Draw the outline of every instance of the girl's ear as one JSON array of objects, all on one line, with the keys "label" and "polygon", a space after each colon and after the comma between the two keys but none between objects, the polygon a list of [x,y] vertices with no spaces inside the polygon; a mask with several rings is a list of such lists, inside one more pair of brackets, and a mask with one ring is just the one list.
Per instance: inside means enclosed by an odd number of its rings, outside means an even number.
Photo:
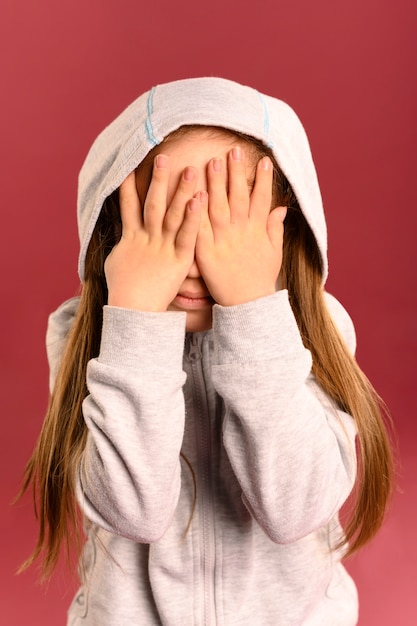
[{"label": "girl's ear", "polygon": [[282,248],[283,242],[283,223],[285,219],[287,211],[287,207],[282,206],[278,206],[270,212],[268,217],[267,224],[267,229],[268,235],[275,249],[276,248]]},{"label": "girl's ear", "polygon": [[284,222],[287,212],[287,207],[285,206],[279,206],[277,207],[271,211],[271,214],[274,214],[274,219],[278,219],[282,222]]}]

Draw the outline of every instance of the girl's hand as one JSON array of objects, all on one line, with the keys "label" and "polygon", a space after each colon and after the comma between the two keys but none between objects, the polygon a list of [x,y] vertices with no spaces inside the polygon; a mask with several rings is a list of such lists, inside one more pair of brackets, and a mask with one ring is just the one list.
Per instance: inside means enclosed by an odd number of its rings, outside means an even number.
[{"label": "girl's hand", "polygon": [[[213,159],[209,162],[207,170],[208,188],[208,203],[206,194],[200,194],[203,206],[202,219],[196,247],[196,259],[203,278],[212,296],[219,305],[230,306],[250,301],[274,293],[282,262],[283,224],[286,213],[286,207],[277,207],[271,211],[273,166],[271,160],[266,156],[257,163],[255,183],[251,194],[248,189],[247,174],[244,154],[242,148],[236,147],[229,153],[227,167],[222,159]],[[226,176],[228,172],[228,193],[226,186]]]},{"label": "girl's hand", "polygon": [[201,210],[199,200],[194,196],[197,177],[195,168],[189,166],[183,171],[172,201],[167,208],[167,191],[170,172],[168,156],[160,154],[155,159],[151,183],[142,209],[136,187],[135,172],[131,173],[122,184],[119,191],[122,232],[121,240],[112,250],[105,262],[105,272],[108,289],[108,305],[147,311],[165,311],[177,294],[194,260],[196,240],[200,224]]}]

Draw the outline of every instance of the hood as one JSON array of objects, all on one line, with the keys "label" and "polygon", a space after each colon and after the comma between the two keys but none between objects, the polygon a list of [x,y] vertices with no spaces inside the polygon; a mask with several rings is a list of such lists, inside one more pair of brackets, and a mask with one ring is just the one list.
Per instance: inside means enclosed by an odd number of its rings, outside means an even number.
[{"label": "hood", "polygon": [[100,134],[89,151],[79,177],[78,208],[78,222],[80,241],[79,274],[82,281],[84,276],[85,257],[93,230],[104,201],[140,163],[152,148],[159,144],[167,135],[181,126],[193,124],[216,126],[244,133],[263,141],[272,151],[277,162],[293,188],[305,217],[317,241],[323,263],[323,283],[327,276],[327,236],[321,195],[307,137],[302,124],[292,109],[281,100],[262,94],[254,89],[226,79],[210,77],[181,80],[159,85],[139,97]]}]

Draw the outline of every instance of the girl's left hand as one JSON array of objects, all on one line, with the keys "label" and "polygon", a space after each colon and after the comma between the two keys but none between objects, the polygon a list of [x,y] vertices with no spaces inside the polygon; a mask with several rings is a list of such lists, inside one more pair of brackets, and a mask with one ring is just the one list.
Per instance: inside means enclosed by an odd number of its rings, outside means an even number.
[{"label": "girl's left hand", "polygon": [[[209,291],[216,302],[223,306],[230,306],[244,303],[274,293],[282,262],[283,230],[283,223],[286,213],[286,207],[276,207],[271,212],[273,167],[269,157],[262,158],[257,164],[255,181],[252,193],[248,189],[247,172],[244,153],[241,147],[236,147],[229,153],[227,166],[222,159],[212,159],[207,166],[208,195],[200,192],[200,201],[202,205],[202,219],[196,246],[196,258],[199,269]],[[228,173],[228,186],[225,182]]]}]

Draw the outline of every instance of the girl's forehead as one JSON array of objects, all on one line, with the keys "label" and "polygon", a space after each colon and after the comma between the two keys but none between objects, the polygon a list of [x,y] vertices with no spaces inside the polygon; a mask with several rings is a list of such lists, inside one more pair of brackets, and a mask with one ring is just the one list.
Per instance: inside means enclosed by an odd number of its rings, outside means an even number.
[{"label": "girl's forehead", "polygon": [[182,126],[165,137],[162,143],[166,143],[182,137],[191,140],[201,138],[225,138],[227,137],[235,141],[239,139],[238,134],[228,129],[215,126],[191,125],[189,126]]},{"label": "girl's forehead", "polygon": [[255,155],[256,149],[250,142],[240,137],[232,131],[217,127],[193,126],[191,127],[182,127],[169,135],[159,144],[151,150],[139,166],[138,169],[144,171],[152,166],[155,156],[162,153],[172,157],[174,161],[180,162],[192,158],[195,163],[186,163],[189,165],[198,165],[199,160],[206,163],[212,158],[217,157],[225,157],[234,145],[241,145],[251,161]]},{"label": "girl's forehead", "polygon": [[169,135],[154,149],[156,154],[162,152],[182,152],[186,151],[192,153],[194,150],[196,153],[202,151],[203,147],[213,149],[217,147],[220,151],[230,149],[234,144],[243,143],[237,136],[232,133],[219,128],[195,127],[190,128],[182,128]]}]

